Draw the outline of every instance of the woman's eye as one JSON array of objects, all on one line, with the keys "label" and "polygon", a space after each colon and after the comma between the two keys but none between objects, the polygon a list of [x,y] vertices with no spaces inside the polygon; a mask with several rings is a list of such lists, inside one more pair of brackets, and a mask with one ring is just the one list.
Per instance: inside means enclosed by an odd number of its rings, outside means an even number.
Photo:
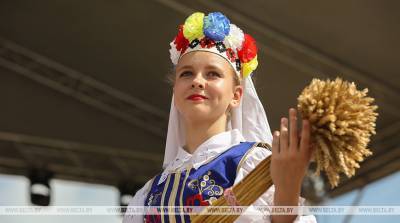
[{"label": "woman's eye", "polygon": [[188,71],[184,71],[186,72],[182,72],[179,76],[179,77],[183,77],[190,76],[192,73]]},{"label": "woman's eye", "polygon": [[208,76],[213,77],[221,77],[221,75],[219,73],[215,72],[210,72],[209,71]]}]

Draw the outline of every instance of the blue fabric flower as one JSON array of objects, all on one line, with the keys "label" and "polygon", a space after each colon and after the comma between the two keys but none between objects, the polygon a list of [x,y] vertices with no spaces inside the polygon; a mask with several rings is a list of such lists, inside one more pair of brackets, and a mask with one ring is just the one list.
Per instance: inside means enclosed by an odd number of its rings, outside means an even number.
[{"label": "blue fabric flower", "polygon": [[225,37],[229,34],[230,28],[230,22],[228,18],[221,13],[219,12],[215,12],[213,13],[209,13],[204,19],[204,32],[205,36],[213,40],[218,41],[223,41]]}]

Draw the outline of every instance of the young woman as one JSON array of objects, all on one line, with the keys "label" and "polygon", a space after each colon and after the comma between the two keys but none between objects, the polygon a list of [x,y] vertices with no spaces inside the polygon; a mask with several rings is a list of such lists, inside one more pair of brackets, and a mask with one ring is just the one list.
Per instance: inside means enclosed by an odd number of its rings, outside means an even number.
[{"label": "young woman", "polygon": [[[235,221],[238,222],[316,222],[314,216],[279,215],[259,215],[253,205],[284,206],[293,206],[302,205],[304,201],[300,196],[301,183],[309,163],[311,151],[309,144],[310,132],[308,121],[303,120],[301,138],[298,137],[296,109],[289,109],[289,118],[282,118],[280,130],[272,136],[264,109],[257,95],[250,74],[257,68],[257,49],[254,39],[229,21],[223,14],[217,12],[206,15],[202,13],[195,13],[188,17],[184,24],[180,26],[178,34],[171,44],[171,59],[175,67],[175,73],[172,78],[173,92],[163,168],[162,172],[149,181],[135,194],[129,206],[188,206],[209,205],[225,193],[231,187],[242,180],[261,161],[272,154],[271,175],[274,185],[270,188]],[[170,215],[161,212],[161,215],[125,215],[124,222],[191,222],[188,215]],[[268,149],[257,142],[272,144],[272,150]]]}]

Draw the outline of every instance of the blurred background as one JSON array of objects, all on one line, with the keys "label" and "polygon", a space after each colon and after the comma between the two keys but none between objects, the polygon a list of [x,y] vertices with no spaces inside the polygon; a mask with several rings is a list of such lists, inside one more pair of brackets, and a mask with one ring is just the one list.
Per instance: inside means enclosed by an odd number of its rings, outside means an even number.
[{"label": "blurred background", "polygon": [[[359,89],[367,88],[379,107],[377,131],[369,146],[374,154],[366,160],[353,178],[343,180],[339,187],[331,190],[323,177],[308,177],[304,182],[302,194],[312,205],[400,205],[400,161],[400,66],[398,54],[400,50],[400,1],[391,0],[319,1],[315,0],[295,1],[272,1],[250,0],[246,1],[158,0],[91,0],[81,1],[61,0],[13,1],[0,0],[0,205],[126,205],[136,190],[161,170],[171,96],[171,88],[165,78],[172,68],[169,56],[169,43],[177,33],[177,27],[187,16],[196,11],[208,12],[221,11],[235,24],[255,37],[259,47],[259,66],[255,76],[258,93],[265,107],[272,130],[277,129],[280,117],[285,116],[289,107],[296,106],[299,93],[314,78],[342,78],[356,83]],[[121,216],[0,216],[0,222],[121,222]],[[317,216],[318,222],[395,222],[400,216]]]}]

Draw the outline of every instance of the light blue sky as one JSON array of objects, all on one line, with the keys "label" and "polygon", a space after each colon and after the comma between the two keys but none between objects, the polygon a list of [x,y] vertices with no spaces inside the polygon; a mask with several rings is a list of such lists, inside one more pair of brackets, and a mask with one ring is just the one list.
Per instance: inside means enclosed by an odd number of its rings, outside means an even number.
[{"label": "light blue sky", "polygon": [[[51,180],[52,194],[52,205],[108,205],[115,206],[119,205],[118,189],[108,186],[58,180]],[[363,195],[359,205],[400,205],[400,171],[367,186],[363,190]],[[3,175],[0,174],[0,205],[30,205],[28,189],[29,185],[29,180],[21,176]],[[77,223],[95,223],[120,223],[123,219],[119,216],[0,216],[0,222],[15,223],[19,222],[42,223],[51,223],[55,222],[60,223],[68,223],[72,222]],[[352,216],[349,222],[353,223],[392,222],[400,222],[400,216]],[[354,191],[333,199],[325,201],[322,205],[351,205],[358,192]],[[331,223],[336,223],[343,222],[345,216],[317,216],[318,222]]]},{"label": "light blue sky", "polygon": [[[115,206],[119,205],[119,191],[114,187],[109,186],[59,180],[52,180],[51,183],[52,192],[51,203],[53,205],[75,205],[88,206],[95,205]],[[0,205],[31,205],[29,194],[29,179],[20,176],[0,175]],[[0,216],[0,223],[15,223],[19,222],[42,223],[72,223],[70,222],[79,223],[118,223],[122,222],[122,218],[118,216]]]},{"label": "light blue sky", "polygon": [[[362,195],[361,199],[357,205],[371,206],[378,205],[390,206],[394,205],[399,206],[400,204],[400,172],[398,172],[388,176],[376,182],[370,184],[364,187],[361,191]],[[400,222],[400,216],[365,216],[353,215],[347,223],[367,223],[378,222],[383,223]],[[341,205],[348,206],[352,205],[357,195],[360,191],[356,190],[330,200],[325,201],[322,205]],[[345,222],[344,219],[347,216],[317,216],[318,222],[329,223],[334,223]]]}]

